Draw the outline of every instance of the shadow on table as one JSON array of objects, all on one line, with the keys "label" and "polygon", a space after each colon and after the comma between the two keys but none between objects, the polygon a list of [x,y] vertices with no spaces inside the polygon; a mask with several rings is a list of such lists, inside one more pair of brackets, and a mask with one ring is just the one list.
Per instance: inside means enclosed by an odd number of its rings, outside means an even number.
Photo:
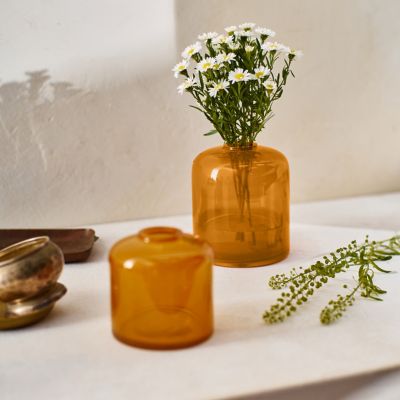
[{"label": "shadow on table", "polygon": [[[80,293],[75,293],[75,299],[70,301],[67,298],[68,294],[57,303],[49,315],[42,321],[28,328],[31,330],[65,329],[68,326],[85,323],[86,322],[104,317],[109,315],[108,306],[108,299],[102,299],[98,294],[85,291],[80,291]],[[75,301],[77,297],[79,297],[79,301]]]},{"label": "shadow on table", "polygon": [[[215,330],[211,339],[207,342],[207,346],[215,346],[226,345],[230,343],[235,343],[239,344],[246,340],[246,343],[255,340],[271,340],[278,339],[283,335],[279,324],[273,325],[268,325],[264,323],[262,316],[265,308],[260,308],[260,303],[259,298],[255,299],[249,299],[245,301],[235,302],[227,304],[216,305],[215,326]],[[292,329],[296,329],[298,324],[304,322],[298,319],[291,319]],[[313,305],[306,304],[304,309]]]},{"label": "shadow on table", "polygon": [[[315,400],[321,399],[328,400],[370,400],[384,397],[379,394],[370,392],[371,396],[366,393],[366,389],[370,388],[370,385],[379,386],[377,391],[382,392],[380,387],[387,383],[386,381],[393,381],[399,377],[400,368],[396,368],[390,370],[341,379],[323,382],[311,385],[296,387],[289,389],[273,391],[268,393],[232,398],[232,400],[306,400],[314,399]],[[390,396],[384,398],[397,398],[394,392]]]}]

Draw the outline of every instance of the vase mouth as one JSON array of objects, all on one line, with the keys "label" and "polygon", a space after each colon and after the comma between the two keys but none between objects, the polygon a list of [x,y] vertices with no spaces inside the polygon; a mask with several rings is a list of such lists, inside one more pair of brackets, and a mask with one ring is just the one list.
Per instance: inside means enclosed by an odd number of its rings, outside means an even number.
[{"label": "vase mouth", "polygon": [[257,147],[257,143],[256,142],[253,142],[249,143],[243,143],[245,144],[239,143],[230,144],[228,143],[224,143],[223,148],[231,150],[251,150],[256,148]]},{"label": "vase mouth", "polygon": [[142,229],[138,234],[139,238],[143,240],[145,243],[154,242],[168,242],[177,240],[181,238],[183,234],[181,230],[171,227],[165,227],[161,226],[159,227],[153,227]]}]

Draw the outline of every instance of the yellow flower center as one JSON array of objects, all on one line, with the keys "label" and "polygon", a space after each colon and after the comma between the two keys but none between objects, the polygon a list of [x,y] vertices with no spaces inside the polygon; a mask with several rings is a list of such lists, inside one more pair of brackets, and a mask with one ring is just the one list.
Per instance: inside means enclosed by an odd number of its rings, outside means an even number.
[{"label": "yellow flower center", "polygon": [[203,68],[205,69],[209,69],[211,67],[211,63],[207,62],[203,64]]},{"label": "yellow flower center", "polygon": [[192,48],[188,50],[188,55],[193,55],[194,51],[194,49]]},{"label": "yellow flower center", "polygon": [[260,71],[256,72],[255,76],[258,78],[260,78],[264,76],[264,72],[263,71]]},{"label": "yellow flower center", "polygon": [[240,80],[242,80],[244,78],[244,74],[242,73],[236,73],[235,75],[235,79]]}]

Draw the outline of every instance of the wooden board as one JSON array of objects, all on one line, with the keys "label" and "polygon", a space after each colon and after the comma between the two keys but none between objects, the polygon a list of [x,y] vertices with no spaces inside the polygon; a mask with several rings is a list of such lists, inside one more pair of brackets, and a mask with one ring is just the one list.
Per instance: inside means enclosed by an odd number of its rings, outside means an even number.
[{"label": "wooden board", "polygon": [[82,228],[78,229],[4,229],[0,230],[0,249],[29,238],[40,236],[47,236],[61,248],[66,263],[82,262],[87,260],[91,252],[94,243],[97,238],[93,229],[87,229]]}]

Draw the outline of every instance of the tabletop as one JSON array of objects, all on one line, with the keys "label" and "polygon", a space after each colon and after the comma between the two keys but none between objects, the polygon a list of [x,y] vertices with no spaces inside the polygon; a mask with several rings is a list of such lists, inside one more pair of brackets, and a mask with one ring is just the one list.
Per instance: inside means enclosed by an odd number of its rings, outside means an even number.
[{"label": "tabletop", "polygon": [[[400,321],[398,290],[400,274],[379,277],[379,283],[389,290],[382,303],[362,300],[338,323],[328,327],[320,325],[318,316],[319,310],[337,292],[334,286],[327,287],[324,295],[309,304],[293,318],[280,325],[270,326],[264,324],[261,315],[278,295],[267,286],[267,279],[276,273],[287,271],[293,266],[305,265],[316,258],[354,239],[361,240],[367,234],[374,239],[386,238],[400,228],[400,193],[294,205],[292,209],[291,254],[285,261],[268,267],[245,269],[214,268],[215,333],[208,341],[196,347],[175,351],[150,351],[127,346],[116,341],[111,334],[109,298],[109,275],[107,255],[112,244],[120,238],[136,232],[143,227],[154,225],[176,226],[187,232],[191,231],[191,216],[180,216],[105,224],[92,226],[100,238],[88,263],[66,265],[60,281],[68,287],[68,292],[45,321],[26,329],[0,332],[0,387],[3,400],[56,398],[61,399],[123,399],[127,398],[154,399],[222,399],[232,398],[261,399],[319,398],[374,399],[399,398],[400,343],[398,336]],[[386,265],[395,270],[400,263],[394,259]],[[341,282],[350,281],[351,273],[342,278]]]}]

